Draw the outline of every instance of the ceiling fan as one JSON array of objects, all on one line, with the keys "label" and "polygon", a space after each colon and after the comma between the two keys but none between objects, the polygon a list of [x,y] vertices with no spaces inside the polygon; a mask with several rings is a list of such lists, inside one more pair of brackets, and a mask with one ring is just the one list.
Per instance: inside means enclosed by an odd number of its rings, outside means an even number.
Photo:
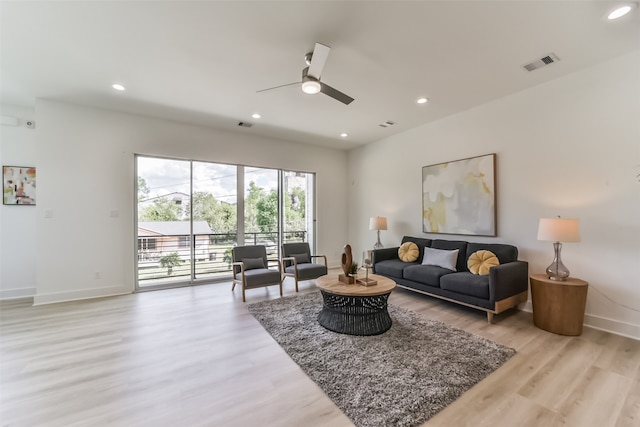
[{"label": "ceiling fan", "polygon": [[283,87],[301,84],[302,91],[308,94],[316,94],[320,92],[345,104],[349,105],[354,99],[321,81],[321,75],[330,51],[330,47],[316,42],[313,52],[310,52],[305,55],[305,60],[308,66],[302,70],[302,81],[286,84],[256,91],[263,92]]}]

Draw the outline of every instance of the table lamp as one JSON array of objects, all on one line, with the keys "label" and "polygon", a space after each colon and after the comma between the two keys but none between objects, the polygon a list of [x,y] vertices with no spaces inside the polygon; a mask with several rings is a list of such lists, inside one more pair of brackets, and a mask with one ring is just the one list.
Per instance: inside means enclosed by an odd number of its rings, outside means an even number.
[{"label": "table lamp", "polygon": [[565,281],[569,276],[569,269],[562,263],[561,256],[562,242],[580,242],[579,224],[578,219],[563,219],[558,216],[557,218],[541,218],[539,222],[538,236],[538,240],[554,242],[554,249],[555,253],[553,261],[546,270],[547,276],[550,280]]},{"label": "table lamp", "polygon": [[377,216],[377,217],[370,217],[369,230],[377,230],[377,241],[375,245],[374,244],[374,249],[379,249],[383,248],[380,239],[380,230],[387,230],[387,217],[382,217]]}]

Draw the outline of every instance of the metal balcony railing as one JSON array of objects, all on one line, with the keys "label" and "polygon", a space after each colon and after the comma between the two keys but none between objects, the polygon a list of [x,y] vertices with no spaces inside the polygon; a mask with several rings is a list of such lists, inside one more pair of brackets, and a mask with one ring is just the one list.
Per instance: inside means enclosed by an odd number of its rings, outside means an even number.
[{"label": "metal balcony railing", "polygon": [[[237,233],[217,233],[215,234],[202,234],[194,235],[193,243],[188,235],[176,235],[146,236],[138,238],[138,280],[139,286],[147,286],[157,284],[164,281],[187,281],[191,279],[191,246],[193,245],[194,279],[223,278],[231,276],[231,250],[237,243]],[[278,232],[272,233],[245,233],[244,245],[265,245],[269,258],[279,258]],[[302,242],[306,241],[306,231],[283,232],[284,243]]]}]

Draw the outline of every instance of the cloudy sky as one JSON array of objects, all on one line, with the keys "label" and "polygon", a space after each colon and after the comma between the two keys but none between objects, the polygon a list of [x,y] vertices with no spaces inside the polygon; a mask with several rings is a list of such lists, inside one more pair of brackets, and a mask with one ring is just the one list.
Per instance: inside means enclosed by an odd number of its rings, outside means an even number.
[{"label": "cloudy sky", "polygon": [[[171,193],[178,192],[189,194],[190,171],[189,170],[190,162],[186,161],[138,156],[138,176],[144,178],[150,190],[149,198],[161,196]],[[194,192],[210,192],[216,199],[230,203],[236,203],[236,166],[211,163],[193,162]],[[250,181],[254,181],[256,185],[268,191],[277,188],[277,170],[245,167],[245,191],[248,187]]]}]

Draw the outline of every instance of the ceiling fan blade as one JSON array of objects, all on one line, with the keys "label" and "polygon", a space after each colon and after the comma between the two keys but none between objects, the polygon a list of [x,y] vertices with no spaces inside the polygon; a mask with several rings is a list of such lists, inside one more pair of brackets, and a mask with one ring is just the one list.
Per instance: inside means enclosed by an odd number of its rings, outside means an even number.
[{"label": "ceiling fan blade", "polygon": [[309,65],[308,75],[315,78],[315,79],[320,80],[321,74],[327,60],[330,49],[331,48],[327,46],[319,43],[316,43],[314,50],[312,54],[311,61]]},{"label": "ceiling fan blade", "polygon": [[347,105],[348,105],[355,99],[339,91],[324,83],[320,82],[321,86],[321,92]]},{"label": "ceiling fan blade", "polygon": [[293,82],[295,83],[290,83],[273,87],[268,88],[256,91],[256,93],[258,93],[275,89],[289,86],[302,84],[300,83],[302,82]]}]

